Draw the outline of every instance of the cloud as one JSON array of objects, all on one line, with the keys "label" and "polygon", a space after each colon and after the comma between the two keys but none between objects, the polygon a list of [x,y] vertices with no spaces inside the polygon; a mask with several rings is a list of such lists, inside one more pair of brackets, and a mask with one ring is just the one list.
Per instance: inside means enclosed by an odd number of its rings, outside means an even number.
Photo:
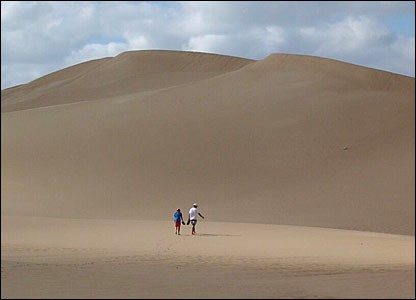
[{"label": "cloud", "polygon": [[202,52],[217,53],[248,58],[263,58],[271,53],[278,52],[286,42],[284,30],[277,26],[269,26],[265,27],[254,27],[247,31],[242,31],[231,34],[210,34],[194,36],[190,37],[187,43],[182,46],[181,50]]},{"label": "cloud", "polygon": [[414,38],[408,38],[395,34],[377,20],[362,16],[348,16],[344,19],[334,24],[328,24],[318,27],[299,28],[299,34],[305,41],[309,42],[309,48],[308,52],[313,55],[337,59],[374,68],[383,69],[414,76]]},{"label": "cloud", "polygon": [[[369,52],[368,47],[379,47],[390,43],[395,39],[394,35],[387,30],[383,25],[373,21],[368,18],[361,16],[349,16],[344,20],[335,24],[325,26],[321,32],[326,33],[326,39],[322,41],[321,45],[317,51],[318,54],[336,54],[343,53],[348,54],[360,52]],[[318,35],[322,38],[322,33]]]},{"label": "cloud", "polygon": [[280,52],[322,56],[408,75],[414,76],[414,2],[405,1],[401,2],[390,1],[378,2],[365,1],[355,2],[340,2],[309,1],[303,2],[267,1],[263,2],[191,1],[176,2],[98,1],[94,2],[54,1],[1,1],[1,38],[2,88],[28,82],[40,76],[83,61],[116,55],[124,51],[150,49],[185,50],[231,55],[255,59],[261,59],[272,53]]},{"label": "cloud", "polygon": [[109,43],[104,45],[100,44],[89,44],[83,47],[82,49],[74,51],[69,55],[71,56],[66,57],[66,64],[71,65],[75,64],[81,61],[90,60],[97,59],[95,58],[111,57],[115,56],[120,53],[128,50],[128,45],[124,43]]},{"label": "cloud", "polygon": [[214,53],[219,52],[223,52],[225,47],[227,43],[227,37],[224,35],[207,34],[209,35],[198,36],[192,37],[189,40],[188,45],[183,48],[186,50],[193,51],[206,52],[210,52]]}]

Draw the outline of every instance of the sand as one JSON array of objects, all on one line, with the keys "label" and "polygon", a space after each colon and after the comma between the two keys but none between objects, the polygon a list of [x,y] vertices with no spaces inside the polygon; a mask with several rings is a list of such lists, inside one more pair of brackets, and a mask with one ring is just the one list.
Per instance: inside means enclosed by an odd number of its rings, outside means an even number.
[{"label": "sand", "polygon": [[414,237],[367,232],[295,226],[199,221],[196,235],[190,235],[191,226],[182,226],[180,236],[174,233],[173,222],[159,221],[66,219],[26,217],[3,217],[2,222],[2,286],[2,298],[227,298],[411,298],[414,294]]},{"label": "sand", "polygon": [[[297,55],[275,54],[258,61],[205,53],[170,51],[131,51],[115,57],[91,61],[58,71],[29,83],[2,91],[1,108],[1,163],[2,179],[1,224],[2,298],[414,298],[415,166],[414,78],[318,57]],[[173,213],[178,206],[186,213],[194,201],[207,219],[198,221],[196,236],[190,235],[190,226],[183,226],[181,236],[175,235],[172,221]]]}]

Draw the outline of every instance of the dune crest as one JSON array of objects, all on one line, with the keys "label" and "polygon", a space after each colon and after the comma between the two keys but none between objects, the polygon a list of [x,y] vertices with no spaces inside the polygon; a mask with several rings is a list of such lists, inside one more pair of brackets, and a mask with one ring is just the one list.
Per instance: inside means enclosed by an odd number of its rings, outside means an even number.
[{"label": "dune crest", "polygon": [[332,59],[313,56],[288,54],[272,54],[267,57],[259,61],[245,67],[246,70],[261,72],[299,72],[312,73],[317,75],[321,74],[331,78],[337,78],[354,84],[364,89],[372,90],[391,91],[402,91],[411,89],[414,84],[414,78],[398,74],[357,65]]},{"label": "dune crest", "polygon": [[204,79],[228,72],[234,71],[254,61],[253,60],[223,55],[193,52],[157,50],[144,50],[142,51],[129,51],[112,58],[105,58],[82,63],[64,69],[44,76],[29,83],[2,91],[2,112],[12,111],[91,100],[160,89]]}]

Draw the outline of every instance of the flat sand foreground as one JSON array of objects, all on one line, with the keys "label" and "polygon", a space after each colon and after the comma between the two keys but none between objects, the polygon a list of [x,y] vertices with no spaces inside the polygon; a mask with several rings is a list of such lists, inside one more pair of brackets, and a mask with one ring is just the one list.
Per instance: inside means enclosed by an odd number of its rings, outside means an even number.
[{"label": "flat sand foreground", "polygon": [[1,298],[415,298],[415,238],[411,236],[310,227],[241,223],[211,222],[207,220],[200,220],[197,226],[197,235],[190,235],[191,226],[183,226],[180,237],[174,233],[173,222],[163,221],[92,219],[76,219],[2,216],[1,235],[2,285]]}]

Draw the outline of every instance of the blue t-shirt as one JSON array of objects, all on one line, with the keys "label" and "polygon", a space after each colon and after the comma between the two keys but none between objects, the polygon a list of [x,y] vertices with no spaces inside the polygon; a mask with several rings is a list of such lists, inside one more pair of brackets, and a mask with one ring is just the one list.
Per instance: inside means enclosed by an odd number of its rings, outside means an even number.
[{"label": "blue t-shirt", "polygon": [[174,222],[179,222],[181,221],[182,213],[179,211],[175,211],[174,216]]}]

